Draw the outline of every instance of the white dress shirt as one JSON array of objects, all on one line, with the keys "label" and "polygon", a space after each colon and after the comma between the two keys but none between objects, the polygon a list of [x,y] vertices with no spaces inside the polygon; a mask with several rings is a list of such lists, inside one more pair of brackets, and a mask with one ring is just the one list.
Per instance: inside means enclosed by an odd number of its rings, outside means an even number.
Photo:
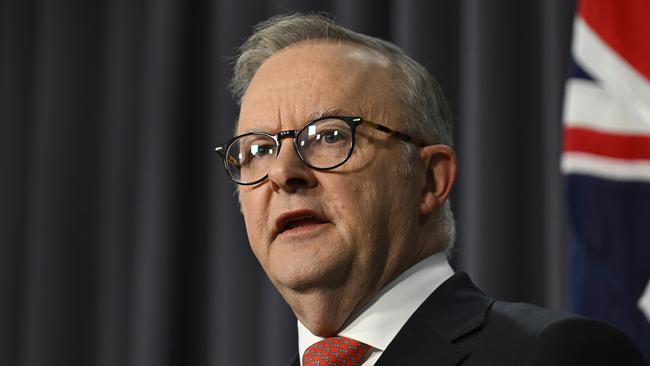
[{"label": "white dress shirt", "polygon": [[[383,288],[370,302],[348,321],[338,335],[346,337],[362,342],[371,346],[371,355],[361,366],[370,366],[374,365],[383,352],[415,311],[437,287],[454,274],[447,260],[445,253],[441,252],[424,259],[403,273]],[[299,357],[302,366],[302,358],[306,349],[313,344],[323,339],[311,333],[299,320],[298,323]]]}]

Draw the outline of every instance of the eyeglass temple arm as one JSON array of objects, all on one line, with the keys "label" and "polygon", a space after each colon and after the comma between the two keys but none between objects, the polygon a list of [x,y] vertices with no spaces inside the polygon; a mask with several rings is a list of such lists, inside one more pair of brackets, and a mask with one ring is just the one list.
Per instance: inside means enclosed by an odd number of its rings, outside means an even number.
[{"label": "eyeglass temple arm", "polygon": [[421,147],[431,145],[424,141],[413,138],[410,136],[377,123],[367,120],[362,120],[362,124],[374,129],[390,134],[390,135],[407,142],[410,142]]},{"label": "eyeglass temple arm", "polygon": [[239,164],[232,156],[228,155],[226,157],[225,153],[225,149],[223,146],[219,146],[215,148],[215,152],[216,152],[223,157],[228,160],[229,163],[235,166],[239,166]]}]

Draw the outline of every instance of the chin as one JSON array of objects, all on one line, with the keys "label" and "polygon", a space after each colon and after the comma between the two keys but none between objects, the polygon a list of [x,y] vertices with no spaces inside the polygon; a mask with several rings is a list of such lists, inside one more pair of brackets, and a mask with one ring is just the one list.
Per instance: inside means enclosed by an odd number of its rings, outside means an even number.
[{"label": "chin", "polygon": [[265,268],[267,274],[273,281],[278,286],[300,292],[321,288],[331,289],[341,287],[349,280],[355,261],[353,256],[343,250],[322,250],[314,250],[292,251],[291,255],[283,251],[277,251],[270,256],[268,264]]},{"label": "chin", "polygon": [[327,267],[310,265],[312,263],[301,263],[294,261],[287,263],[279,263],[272,267],[270,272],[267,272],[268,276],[273,279],[276,286],[288,289],[295,292],[303,292],[313,290],[320,288],[327,288],[336,287],[338,283],[344,282],[345,272],[333,270],[327,270]]}]

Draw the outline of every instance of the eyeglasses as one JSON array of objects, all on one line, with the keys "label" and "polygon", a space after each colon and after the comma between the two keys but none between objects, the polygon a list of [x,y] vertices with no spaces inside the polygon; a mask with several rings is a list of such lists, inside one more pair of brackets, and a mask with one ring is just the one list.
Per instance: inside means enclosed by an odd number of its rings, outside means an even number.
[{"label": "eyeglasses", "polygon": [[346,162],[352,154],[355,144],[355,135],[357,127],[361,125],[387,133],[399,139],[421,146],[427,146],[425,142],[379,124],[366,120],[361,117],[337,116],[330,116],[317,119],[309,123],[299,130],[285,130],[273,135],[263,132],[250,132],[234,137],[214,149],[223,159],[226,172],[235,183],[242,185],[250,185],[260,183],[267,178],[271,164],[280,151],[283,138],[293,138],[294,149],[303,163],[313,169],[318,170],[329,170],[340,166]]}]

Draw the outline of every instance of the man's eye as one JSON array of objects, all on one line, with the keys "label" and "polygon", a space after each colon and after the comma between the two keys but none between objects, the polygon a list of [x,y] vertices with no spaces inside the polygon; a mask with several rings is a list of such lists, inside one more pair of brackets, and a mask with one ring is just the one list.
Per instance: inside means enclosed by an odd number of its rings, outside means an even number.
[{"label": "man's eye", "polygon": [[272,155],[275,153],[275,146],[271,144],[254,144],[256,145],[251,145],[250,149],[248,149],[249,154],[248,155],[249,159],[256,158],[263,158],[267,156]]},{"label": "man's eye", "polygon": [[323,131],[320,135],[320,140],[327,144],[335,144],[340,142],[346,140],[346,136],[345,135],[342,131],[336,130],[331,130],[327,131]]}]

